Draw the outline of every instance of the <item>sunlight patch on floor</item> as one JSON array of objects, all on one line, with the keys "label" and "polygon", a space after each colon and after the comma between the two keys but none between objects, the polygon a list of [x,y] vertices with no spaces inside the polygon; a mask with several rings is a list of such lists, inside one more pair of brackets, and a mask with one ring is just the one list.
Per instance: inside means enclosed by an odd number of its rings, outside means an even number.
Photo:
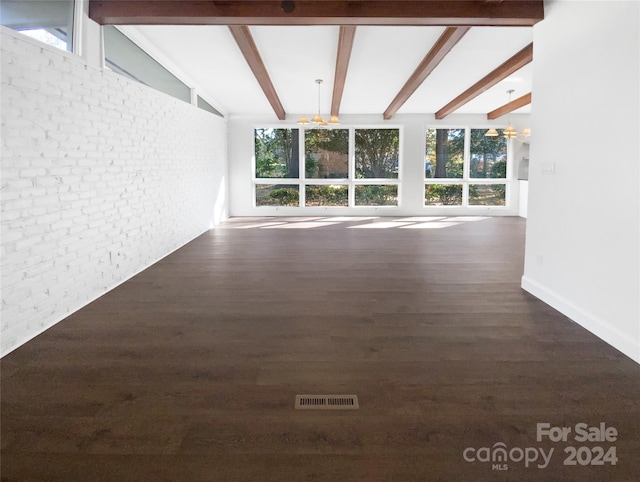
[{"label": "sunlight patch on floor", "polygon": [[378,217],[365,217],[351,216],[353,217],[345,216],[335,216],[337,217],[332,217],[322,218],[329,221],[342,222],[349,222],[366,221],[371,220],[378,219]]},{"label": "sunlight patch on floor", "polygon": [[284,222],[265,222],[263,223],[259,223],[247,224],[228,226],[228,228],[235,229],[246,229],[259,228],[272,227],[278,225],[285,225],[288,223]]},{"label": "sunlight patch on floor", "polygon": [[489,217],[477,216],[462,216],[458,217],[454,217],[449,219],[456,221],[465,222],[471,221],[471,222],[475,221],[479,221],[483,220],[490,219]]},{"label": "sunlight patch on floor", "polygon": [[407,222],[375,222],[372,223],[354,226],[349,226],[350,229],[384,229],[397,228],[411,224]]},{"label": "sunlight patch on floor", "polygon": [[270,226],[265,227],[265,229],[303,229],[314,228],[332,225],[340,224],[336,222],[295,222],[295,223]]},{"label": "sunlight patch on floor", "polygon": [[487,216],[414,216],[393,218],[393,217],[386,218],[377,216],[327,216],[305,217],[286,217],[271,216],[260,218],[262,217],[231,218],[219,227],[230,229],[306,229],[326,227],[344,223],[344,228],[355,229],[391,229],[395,228],[410,229],[440,229],[452,227],[470,222],[476,222],[491,219]]},{"label": "sunlight patch on floor", "polygon": [[458,225],[460,223],[452,222],[435,222],[431,223],[423,223],[413,224],[405,226],[400,227],[400,229],[440,229]]},{"label": "sunlight patch on floor", "polygon": [[434,217],[428,216],[417,216],[415,217],[410,217],[402,218],[394,220],[394,221],[399,222],[430,222],[443,220],[448,218],[445,217],[441,217],[435,216]]},{"label": "sunlight patch on floor", "polygon": [[287,217],[283,219],[287,222],[302,222],[315,221],[323,219],[326,219],[326,217]]}]

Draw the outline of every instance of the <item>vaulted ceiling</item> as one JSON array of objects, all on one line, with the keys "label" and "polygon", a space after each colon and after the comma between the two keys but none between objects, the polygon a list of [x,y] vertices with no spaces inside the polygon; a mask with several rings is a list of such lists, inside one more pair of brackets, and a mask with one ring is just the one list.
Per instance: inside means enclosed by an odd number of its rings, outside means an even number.
[{"label": "vaulted ceiling", "polygon": [[[198,86],[208,100],[228,114],[271,114],[280,119],[296,117],[302,113],[314,115],[318,107],[318,89],[314,79],[324,79],[321,89],[321,110],[323,114],[379,114],[387,120],[397,114],[434,113],[439,120],[452,113],[488,114],[492,119],[508,112],[528,112],[531,96],[532,25],[543,18],[542,1],[512,0],[439,1],[327,0],[285,2],[279,1],[257,1],[193,2],[165,0],[161,2],[117,1],[90,2],[90,16],[100,23],[120,25],[133,39],[162,52],[163,60],[176,67]],[[508,90],[512,89],[513,102],[507,106]]]}]

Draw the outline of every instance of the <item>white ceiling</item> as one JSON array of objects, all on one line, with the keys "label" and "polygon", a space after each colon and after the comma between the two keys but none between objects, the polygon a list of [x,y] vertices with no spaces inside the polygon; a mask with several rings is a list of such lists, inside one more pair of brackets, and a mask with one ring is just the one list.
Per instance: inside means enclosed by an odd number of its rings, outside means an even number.
[{"label": "white ceiling", "polygon": [[[223,26],[136,26],[124,30],[141,36],[201,89],[203,97],[227,114],[274,114],[271,107],[227,27]],[[356,33],[340,110],[341,114],[382,114],[441,34],[445,27],[358,26]],[[264,63],[287,114],[313,114],[317,109],[317,87],[314,81],[319,78],[324,80],[321,92],[323,115],[330,110],[339,28],[335,26],[252,26],[250,30]],[[404,105],[398,110],[398,114],[434,113],[532,41],[532,27],[473,27],[460,41]],[[456,113],[487,113],[508,102],[507,89],[514,89],[513,100],[531,91],[532,69],[529,64],[460,108]],[[531,110],[526,106],[514,112],[525,113]]]}]

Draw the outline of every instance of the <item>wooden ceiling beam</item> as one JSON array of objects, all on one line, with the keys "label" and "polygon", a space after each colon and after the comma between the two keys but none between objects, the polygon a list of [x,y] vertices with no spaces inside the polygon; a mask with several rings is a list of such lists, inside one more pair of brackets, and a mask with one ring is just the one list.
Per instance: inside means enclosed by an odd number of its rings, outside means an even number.
[{"label": "wooden ceiling beam", "polygon": [[276,115],[279,120],[285,120],[286,114],[264,64],[259,53],[248,26],[228,26],[230,31],[260,86],[265,94]]},{"label": "wooden ceiling beam", "polygon": [[443,33],[401,89],[383,114],[383,118],[387,120],[391,119],[397,111],[410,97],[465,34],[471,27],[447,27]]},{"label": "wooden ceiling beam", "polygon": [[532,97],[532,93],[528,93],[492,111],[487,114],[487,120],[493,120],[511,112],[515,110],[531,103]]},{"label": "wooden ceiling beam", "polygon": [[434,114],[436,119],[442,119],[507,77],[532,61],[533,57],[533,43],[531,43],[480,80],[466,90]]},{"label": "wooden ceiling beam", "polygon": [[357,26],[341,26],[340,28],[335,71],[334,84],[331,109],[331,116],[338,116],[346,79],[348,68]]},{"label": "wooden ceiling beam", "polygon": [[152,1],[146,0],[89,0],[89,17],[102,25],[311,25],[412,25],[427,26],[431,25],[450,26],[531,26],[544,19],[543,0],[459,0],[453,1],[429,0],[298,0],[291,2],[283,2],[279,0],[231,0],[225,1],[203,0],[199,1],[173,0]]}]

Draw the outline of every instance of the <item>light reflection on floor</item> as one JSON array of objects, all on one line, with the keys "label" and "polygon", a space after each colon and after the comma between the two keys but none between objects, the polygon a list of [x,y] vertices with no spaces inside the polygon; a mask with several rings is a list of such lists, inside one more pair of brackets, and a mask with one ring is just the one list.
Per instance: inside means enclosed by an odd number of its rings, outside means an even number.
[{"label": "light reflection on floor", "polygon": [[286,222],[262,222],[264,223],[243,224],[229,225],[225,225],[225,227],[235,229],[247,229],[262,228],[266,228],[286,224]]},{"label": "light reflection on floor", "polygon": [[372,216],[366,217],[350,216],[306,217],[284,217],[270,216],[268,217],[240,217],[230,218],[227,222],[222,224],[218,228],[231,229],[308,229],[319,228],[341,224],[350,229],[440,229],[448,228],[467,223],[487,220],[492,218],[485,216],[439,216],[391,217],[378,217]]},{"label": "light reflection on floor", "polygon": [[407,226],[402,226],[403,229],[440,229],[455,226],[461,223],[454,222],[429,222],[427,223],[412,224]]},{"label": "light reflection on floor", "polygon": [[268,229],[306,229],[326,226],[338,224],[340,223],[336,222],[316,222],[308,221],[306,222],[296,222],[288,224],[282,224],[270,226],[267,226]]},{"label": "light reflection on floor", "polygon": [[362,224],[354,226],[349,226],[349,228],[358,229],[387,229],[392,228],[403,227],[411,223],[406,222],[402,222],[389,221],[385,222],[377,222],[365,224]]},{"label": "light reflection on floor", "polygon": [[448,218],[441,216],[417,216],[415,217],[409,217],[396,219],[393,221],[402,222],[428,222],[439,221]]}]

